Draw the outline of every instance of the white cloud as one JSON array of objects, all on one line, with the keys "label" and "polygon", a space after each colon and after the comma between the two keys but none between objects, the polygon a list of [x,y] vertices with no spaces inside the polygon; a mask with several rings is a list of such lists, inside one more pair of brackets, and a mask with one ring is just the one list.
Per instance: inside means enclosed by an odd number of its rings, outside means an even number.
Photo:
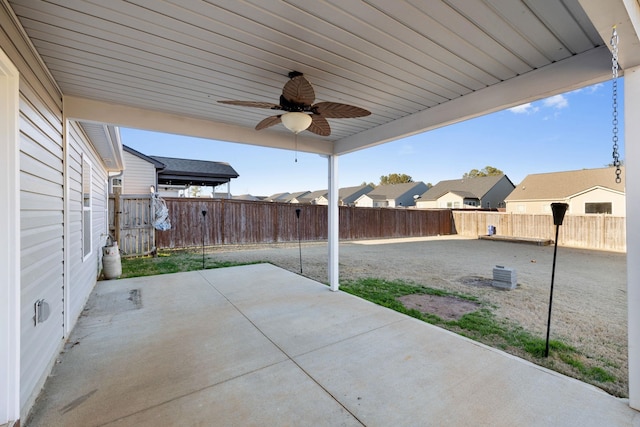
[{"label": "white cloud", "polygon": [[544,100],[543,99],[543,104],[546,108],[547,107],[558,109],[566,108],[569,104],[567,98],[563,95],[556,95],[551,97]]},{"label": "white cloud", "polygon": [[412,144],[403,144],[399,151],[399,155],[410,155],[415,154],[416,151],[415,150]]},{"label": "white cloud", "polygon": [[531,103],[528,103],[513,107],[508,110],[516,114],[530,114],[534,113],[538,111],[538,107],[534,107]]},{"label": "white cloud", "polygon": [[603,83],[598,83],[593,85],[578,89],[568,92],[568,94],[575,94],[584,92],[587,94],[592,94],[598,91],[605,86],[604,85]]}]

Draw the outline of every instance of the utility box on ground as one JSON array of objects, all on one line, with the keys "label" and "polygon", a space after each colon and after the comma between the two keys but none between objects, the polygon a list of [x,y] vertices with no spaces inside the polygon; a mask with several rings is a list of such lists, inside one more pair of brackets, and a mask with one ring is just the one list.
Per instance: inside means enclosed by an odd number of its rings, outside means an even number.
[{"label": "utility box on ground", "polygon": [[496,265],[493,269],[493,277],[492,286],[502,289],[511,290],[515,289],[517,285],[516,271],[511,268],[506,268],[503,266]]}]

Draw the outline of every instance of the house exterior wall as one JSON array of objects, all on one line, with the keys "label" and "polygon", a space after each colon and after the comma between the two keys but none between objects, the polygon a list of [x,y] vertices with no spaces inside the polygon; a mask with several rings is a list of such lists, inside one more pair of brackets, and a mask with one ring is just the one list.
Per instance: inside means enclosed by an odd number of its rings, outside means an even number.
[{"label": "house exterior wall", "polygon": [[[506,213],[525,213],[530,214],[551,213],[550,204],[555,202],[562,203],[566,203],[566,200],[523,200],[519,201],[506,201]],[[571,214],[571,209],[567,210],[567,214]]]},{"label": "house exterior wall", "polygon": [[464,208],[464,198],[456,194],[449,192],[444,195],[437,200],[437,207],[442,208]]},{"label": "house exterior wall", "polygon": [[622,194],[604,189],[598,188],[580,194],[572,198],[564,200],[546,199],[548,200],[515,200],[506,202],[506,213],[525,213],[530,214],[551,213],[551,203],[568,203],[569,207],[567,214],[581,215],[585,213],[585,203],[590,202],[612,202],[612,216],[626,216],[626,196]]},{"label": "house exterior wall", "polygon": [[373,190],[374,189],[370,186],[366,186],[361,189],[357,191],[352,194],[346,196],[341,200],[339,201],[339,205],[344,206],[353,206],[354,202],[362,195],[367,193]]},{"label": "house exterior wall", "polygon": [[[64,152],[63,141],[62,96],[44,68],[40,64],[11,18],[4,9],[0,8],[1,28],[9,33],[0,33],[0,44],[20,72],[19,130],[20,206],[20,264],[20,397],[21,417],[24,418],[45,380],[62,344],[64,335],[63,303],[64,225]],[[42,323],[34,324],[35,302],[43,299],[50,306],[50,316]]]},{"label": "house exterior wall", "polygon": [[626,216],[626,196],[617,192],[613,192],[602,188],[597,188],[576,196],[569,201],[571,214],[585,214],[585,203],[605,203],[610,202],[612,206],[611,216]]},{"label": "house exterior wall", "polygon": [[152,185],[157,189],[156,177],[157,177],[155,166],[151,163],[137,156],[126,151],[124,151],[124,155],[125,169],[122,178],[122,194],[149,194],[150,188]]},{"label": "house exterior wall", "polygon": [[424,183],[418,182],[415,186],[405,193],[393,200],[388,201],[390,207],[404,207],[415,206],[416,204],[414,197],[416,195],[420,195],[427,191],[428,187]]},{"label": "house exterior wall", "polygon": [[[67,189],[69,195],[68,210],[70,229],[68,244],[69,279],[66,283],[67,287],[67,301],[65,313],[66,329],[70,330],[75,324],[84,307],[101,271],[102,248],[106,243],[108,228],[108,177],[99,157],[95,152],[83,130],[77,123],[71,121],[68,125],[68,138]],[[84,257],[82,239],[82,162],[83,158],[89,161],[92,166],[91,220],[92,234],[91,254],[86,258]]]},{"label": "house exterior wall", "polygon": [[513,191],[514,187],[513,185],[506,176],[503,176],[481,199],[482,208],[492,208],[505,207],[505,198]]},{"label": "house exterior wall", "polygon": [[422,209],[431,209],[438,208],[438,201],[436,200],[418,200],[416,203],[416,207]]},{"label": "house exterior wall", "polygon": [[[19,252],[20,274],[19,336],[15,341],[19,349],[19,386],[10,392],[19,395],[20,419],[25,419],[48,375],[63,345],[66,331],[72,327],[96,280],[100,239],[98,230],[105,230],[106,173],[101,161],[89,148],[89,144],[77,125],[64,126],[62,93],[29,42],[6,3],[0,3],[0,47],[19,72],[18,139],[7,142],[15,144],[18,150],[19,188]],[[93,168],[93,250],[91,256],[78,258],[78,248],[82,241],[81,218],[81,190],[77,162],[79,151],[90,157]],[[38,323],[34,322],[36,301],[43,301],[49,305],[49,316]],[[65,139],[65,128],[70,137]],[[0,320],[0,327],[6,327]],[[10,286],[1,282],[0,286]]]},{"label": "house exterior wall", "polygon": [[366,195],[364,195],[360,197],[354,202],[356,207],[374,207],[374,200]]}]

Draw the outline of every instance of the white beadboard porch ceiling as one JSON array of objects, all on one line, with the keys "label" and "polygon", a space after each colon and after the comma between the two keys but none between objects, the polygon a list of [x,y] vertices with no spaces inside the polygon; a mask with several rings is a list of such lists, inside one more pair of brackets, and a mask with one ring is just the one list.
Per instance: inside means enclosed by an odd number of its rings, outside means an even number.
[{"label": "white beadboard porch ceiling", "polygon": [[277,102],[290,70],[302,71],[315,88],[317,101],[333,101],[353,104],[371,110],[371,116],[355,119],[328,119],[332,129],[331,137],[320,137],[305,131],[299,136],[298,149],[325,154],[341,154],[611,78],[611,61],[608,46],[612,25],[617,24],[621,39],[621,65],[639,65],[638,40],[632,24],[638,8],[637,0],[369,0],[365,1],[347,0],[129,0],[8,0],[10,4],[64,94],[66,111],[70,118],[282,148],[293,148],[294,137],[280,125],[259,132],[252,129],[260,120],[275,113],[271,110],[224,105],[217,100],[243,100]]}]

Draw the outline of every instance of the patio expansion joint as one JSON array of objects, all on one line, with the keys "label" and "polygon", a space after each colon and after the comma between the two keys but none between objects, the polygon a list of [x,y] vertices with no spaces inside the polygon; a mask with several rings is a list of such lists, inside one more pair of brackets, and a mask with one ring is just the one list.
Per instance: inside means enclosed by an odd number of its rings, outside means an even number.
[{"label": "patio expansion joint", "polygon": [[114,424],[133,416],[155,409],[167,404],[202,392],[207,390],[243,377],[280,364],[288,360],[282,360],[277,362],[261,366],[261,367],[254,369],[232,377],[227,378],[221,381],[213,383],[201,388],[193,390],[187,393],[181,394],[141,409],[97,425],[95,427],[102,427]]},{"label": "patio expansion joint", "polygon": [[[366,425],[363,421],[358,418],[356,414],[344,405],[338,398],[319,382],[295,360],[295,357],[299,357],[305,354],[308,354],[318,350],[353,338],[371,332],[374,330],[405,320],[403,319],[386,324],[374,329],[370,329],[324,346],[303,353],[296,356],[292,356],[279,345],[275,342],[251,319],[235,304],[225,295],[216,288],[215,285],[205,278],[209,285],[214,289],[250,323],[254,327],[259,331],[261,335],[276,347],[281,353],[313,382],[319,387],[337,403],[341,407],[355,419],[359,423],[364,426]],[[254,372],[264,369],[269,366],[264,366],[253,371]],[[284,362],[282,361],[269,365],[273,366]],[[241,377],[250,373],[248,372],[237,377]]]}]

